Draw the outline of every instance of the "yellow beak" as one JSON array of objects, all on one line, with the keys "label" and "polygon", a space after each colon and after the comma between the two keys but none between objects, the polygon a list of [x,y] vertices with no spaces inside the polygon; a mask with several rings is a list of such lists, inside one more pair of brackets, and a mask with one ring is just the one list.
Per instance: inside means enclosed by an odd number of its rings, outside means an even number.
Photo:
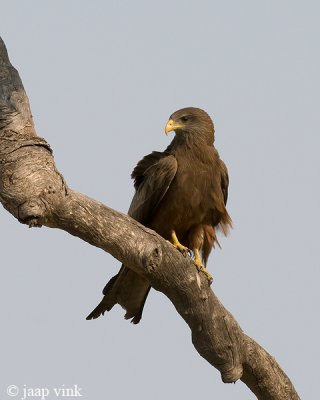
[{"label": "yellow beak", "polygon": [[182,127],[182,126],[176,123],[171,119],[167,122],[167,123],[165,127],[165,133],[168,134],[170,132]]}]

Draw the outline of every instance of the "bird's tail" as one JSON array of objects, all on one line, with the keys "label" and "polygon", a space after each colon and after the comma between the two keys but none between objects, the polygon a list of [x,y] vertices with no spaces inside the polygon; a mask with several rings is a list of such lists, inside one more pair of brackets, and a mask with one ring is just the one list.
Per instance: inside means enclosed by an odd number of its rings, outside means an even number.
[{"label": "bird's tail", "polygon": [[110,311],[115,304],[121,305],[126,311],[125,318],[130,319],[132,318],[131,322],[137,324],[141,319],[144,306],[147,297],[150,289],[151,288],[149,282],[130,269],[124,266],[122,266],[118,274],[113,277],[106,285],[102,292],[104,296],[96,308],[88,315],[86,319],[89,320],[98,318],[100,315],[104,315],[105,311]]}]

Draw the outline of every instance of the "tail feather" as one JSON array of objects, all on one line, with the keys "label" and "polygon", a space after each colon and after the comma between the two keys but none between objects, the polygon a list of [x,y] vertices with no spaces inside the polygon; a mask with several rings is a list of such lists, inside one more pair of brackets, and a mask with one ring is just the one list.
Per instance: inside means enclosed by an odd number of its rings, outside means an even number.
[{"label": "tail feather", "polygon": [[102,315],[104,315],[105,311],[110,311],[115,304],[121,305],[126,311],[125,318],[128,319],[132,318],[132,323],[137,324],[141,319],[145,302],[151,287],[148,281],[130,269],[124,266],[122,266],[118,274],[113,277],[107,284],[103,290],[104,297],[95,309],[87,316],[86,320],[95,319]]}]

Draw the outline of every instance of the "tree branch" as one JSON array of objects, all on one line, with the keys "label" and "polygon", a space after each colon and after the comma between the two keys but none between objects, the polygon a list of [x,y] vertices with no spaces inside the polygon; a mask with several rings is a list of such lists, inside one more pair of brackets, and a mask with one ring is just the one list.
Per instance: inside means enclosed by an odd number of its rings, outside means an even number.
[{"label": "tree branch", "polygon": [[21,222],[31,226],[45,226],[62,229],[111,254],[120,261],[148,279],[153,288],[162,292],[170,299],[181,316],[189,326],[192,332],[192,341],[199,354],[220,371],[223,382],[234,382],[240,379],[254,392],[258,399],[280,400],[285,399],[295,400],[299,398],[291,382],[274,359],[261,346],[245,335],[234,318],[219,301],[208,285],[206,277],[198,273],[190,257],[185,258],[170,244],[153,231],[140,224],[128,216],[111,209],[98,202],[68,188],[62,176],[56,169],[50,147],[45,140],[36,136],[28,100],[17,72],[10,63],[3,41],[0,38],[0,201],[7,210]]}]

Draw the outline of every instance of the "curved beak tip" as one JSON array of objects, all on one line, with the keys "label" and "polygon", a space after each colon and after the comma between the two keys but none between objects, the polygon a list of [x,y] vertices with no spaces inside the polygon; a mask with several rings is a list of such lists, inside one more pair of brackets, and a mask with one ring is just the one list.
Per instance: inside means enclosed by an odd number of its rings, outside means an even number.
[{"label": "curved beak tip", "polygon": [[173,121],[171,118],[167,123],[165,127],[165,131],[166,135],[174,129],[174,126]]}]

